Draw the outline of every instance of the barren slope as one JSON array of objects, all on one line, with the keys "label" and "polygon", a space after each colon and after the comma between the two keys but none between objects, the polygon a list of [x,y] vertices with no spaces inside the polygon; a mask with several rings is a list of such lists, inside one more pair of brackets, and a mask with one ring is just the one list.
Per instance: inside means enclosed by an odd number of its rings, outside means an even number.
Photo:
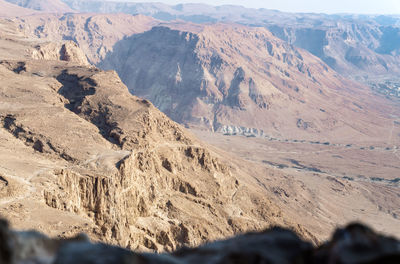
[{"label": "barren slope", "polygon": [[399,34],[400,17],[396,15],[379,15],[335,14],[331,15],[308,13],[286,13],[275,10],[246,8],[242,6],[225,5],[221,6],[213,6],[202,4],[187,4],[169,5],[158,3],[144,3],[95,0],[88,1],[74,0],[64,0],[68,5],[77,10],[88,12],[94,12],[109,13],[122,12],[130,14],[144,14],[161,20],[168,21],[179,19],[196,23],[209,23],[222,22],[237,23],[254,27],[266,27],[276,36],[298,47],[305,49],[322,60],[335,70],[348,78],[368,84],[374,91],[392,98],[400,98],[398,74],[400,70],[399,58],[400,42]]},{"label": "barren slope", "polygon": [[[281,41],[265,29],[226,24],[209,25],[181,24],[165,24],[150,31],[125,39],[115,45],[114,50],[99,66],[105,69],[115,69],[133,94],[147,98],[174,120],[193,127],[199,127],[226,133],[247,133],[255,135],[268,135],[283,138],[312,139],[340,141],[376,140],[387,134],[393,122],[389,114],[399,110],[397,105],[392,109],[391,103],[373,95],[368,88],[343,78],[316,57],[307,52]],[[394,140],[399,141],[399,135],[395,135]]]},{"label": "barren slope", "polygon": [[137,33],[141,33],[148,30],[153,26],[159,23],[158,21],[146,16],[140,15],[135,16],[123,14],[111,14],[107,15],[95,14],[67,14],[61,15],[53,14],[44,15],[42,14],[37,16],[33,16],[15,19],[15,22],[20,25],[21,29],[27,34],[33,37],[49,41],[58,42],[64,40],[74,40],[84,52],[88,58],[89,62],[95,64],[100,62],[108,53],[113,51],[114,44],[125,37],[130,36]]},{"label": "barren slope", "polygon": [[[318,237],[327,237],[327,230],[351,221],[362,221],[387,234],[400,237],[400,216],[399,204],[400,174],[398,146],[387,148],[358,145],[325,144],[325,142],[294,141],[260,138],[247,138],[243,136],[228,136],[217,133],[211,133],[207,131],[194,131],[200,139],[226,151],[225,157],[231,156],[234,163],[237,157],[246,161],[241,161],[241,165],[250,175],[254,175],[268,189],[273,193],[273,199],[285,213],[296,217],[296,221],[309,229]],[[395,128],[400,134],[400,125]],[[273,170],[273,174],[267,172]]]},{"label": "barren slope", "polygon": [[[26,41],[19,33],[1,42],[0,87],[0,213],[11,221],[15,227],[24,229],[35,228],[54,236],[67,236],[82,231],[88,232],[93,238],[131,248],[145,250],[171,250],[181,245],[195,245],[206,241],[229,236],[242,231],[263,228],[276,223],[291,226],[306,237],[313,238],[307,231],[283,216],[279,208],[270,202],[268,191],[259,186],[255,180],[239,168],[212,151],[184,129],[166,117],[149,102],[131,95],[114,71],[105,72],[92,67],[81,66],[79,57],[67,56],[70,62],[60,61],[60,57],[49,60],[29,59],[38,42]],[[11,50],[19,51],[13,55],[18,57],[7,57]],[[4,27],[10,28],[9,22],[5,22]]]},{"label": "barren slope", "polygon": [[[254,145],[254,154],[242,145],[252,148],[253,143],[239,139],[237,145],[217,139],[222,147],[252,161],[248,162],[203,144],[152,106],[149,102],[130,95],[115,74],[77,65],[87,61],[75,44],[64,39],[76,39],[94,62],[106,54],[97,51],[110,50],[123,35],[148,30],[154,21],[144,17],[81,15],[52,16],[33,16],[16,22],[2,21],[0,45],[2,87],[0,105],[1,124],[0,211],[18,228],[35,228],[54,236],[65,236],[84,231],[101,240],[143,250],[170,250],[182,244],[191,245],[275,223],[291,226],[307,237],[323,240],[337,224],[358,218],[385,232],[392,232],[398,225],[396,204],[398,200],[397,187],[354,183],[327,175],[290,169],[282,171],[274,166],[274,159]],[[265,134],[270,131],[282,141],[292,138],[306,137],[322,139],[329,138],[328,130],[332,128],[321,121],[325,114],[329,117],[343,121],[331,135],[339,136],[338,141],[376,140],[387,144],[395,156],[398,148],[398,107],[382,106],[382,101],[359,102],[370,98],[364,88],[356,85],[357,95],[349,93],[342,84],[350,84],[313,56],[274,38],[267,31],[226,25],[211,27],[168,25],[176,30],[158,28],[132,38],[141,42],[132,44],[130,39],[120,42],[118,48],[130,49],[141,60],[142,74],[150,71],[149,76],[139,77],[135,90],[146,92],[144,86],[163,88],[152,90],[157,102],[177,112],[191,110],[183,117],[193,121],[191,115],[208,117],[210,105],[221,107],[216,124],[232,120],[254,127],[275,118],[276,128],[246,130],[236,125],[222,126],[220,131],[230,133]],[[310,157],[302,153],[302,160],[293,153],[270,154],[278,160],[291,158],[305,167],[313,168],[307,161],[320,156],[318,151]],[[212,121],[202,118],[199,124],[214,125],[214,114],[210,113]],[[121,61],[130,53],[117,53]],[[315,120],[319,133],[307,118]],[[192,109],[189,103],[194,97],[196,107]],[[168,88],[175,87],[170,96],[164,82]],[[308,230],[298,226],[293,222],[304,224]],[[384,117],[389,108],[392,117]],[[183,104],[173,106],[173,99]],[[264,158],[271,163],[260,165]],[[27,42],[25,32],[33,39]],[[190,124],[198,126],[199,118]],[[348,107],[347,101],[357,103]],[[337,102],[337,107],[328,97]]]},{"label": "barren slope", "polygon": [[[343,78],[316,57],[307,52],[278,39],[265,29],[223,24],[218,25],[168,24],[150,30],[152,26],[159,25],[158,21],[143,16],[70,14],[66,15],[32,16],[15,20],[27,34],[46,40],[59,41],[63,39],[71,39],[77,42],[84,51],[91,63],[95,63],[106,69],[115,69],[133,93],[148,99],[175,121],[194,127],[199,127],[230,134],[243,133],[261,136],[267,135],[281,138],[300,139],[313,139],[351,143],[355,141],[380,141],[387,137],[394,121],[392,116],[399,112],[399,106],[374,94],[366,87]],[[399,136],[395,133],[393,140],[398,142]]]}]

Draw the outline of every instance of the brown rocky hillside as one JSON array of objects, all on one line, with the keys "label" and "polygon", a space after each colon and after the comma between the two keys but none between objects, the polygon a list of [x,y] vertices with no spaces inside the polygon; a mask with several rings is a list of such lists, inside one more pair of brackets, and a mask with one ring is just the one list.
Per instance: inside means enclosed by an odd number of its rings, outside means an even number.
[{"label": "brown rocky hillside", "polygon": [[[116,73],[82,65],[83,58],[79,56],[80,52],[71,52],[67,59],[49,57],[31,58],[40,42],[27,41],[20,31],[1,40],[0,85],[0,214],[9,219],[16,228],[34,228],[53,236],[68,236],[86,230],[94,239],[134,249],[162,251],[174,249],[183,245],[195,245],[248,230],[260,229],[276,223],[291,226],[307,237],[314,238],[306,230],[291,222],[268,197],[268,193],[259,186],[237,166],[228,162],[158,110],[148,101],[131,95]],[[2,25],[12,30],[12,24],[6,20]]]},{"label": "brown rocky hillside", "polygon": [[[184,23],[166,24],[150,29],[159,22],[144,16],[76,14],[61,15],[34,15],[0,21],[0,214],[8,218],[13,226],[20,229],[34,228],[52,236],[68,237],[84,230],[94,239],[142,250],[171,250],[181,245],[192,245],[275,224],[290,226],[303,236],[323,242],[337,225],[360,219],[382,232],[398,236],[398,176],[399,108],[391,102],[372,95],[367,88],[344,79],[317,58],[274,37],[267,30],[227,24],[201,26]],[[206,145],[159,111],[147,100],[131,95],[113,70],[105,72],[87,64],[105,59],[103,67],[115,67],[132,88],[131,92],[148,98],[171,117],[191,127],[201,127],[203,131],[193,130],[197,135],[225,151]],[[249,136],[227,137],[204,129]]]},{"label": "brown rocky hillside", "polygon": [[35,38],[39,38],[47,41],[58,42],[68,40],[76,42],[86,55],[89,61],[94,64],[99,63],[109,53],[113,51],[114,44],[126,37],[149,30],[160,22],[152,18],[141,15],[134,16],[123,14],[110,14],[106,15],[98,14],[40,14],[40,15],[14,19],[14,20],[22,29],[26,34]]},{"label": "brown rocky hillside", "polygon": [[[232,134],[240,134],[295,139],[321,140],[330,142],[379,141],[389,136],[388,132],[393,125],[393,117],[399,110],[399,106],[394,103],[373,94],[369,88],[342,77],[318,58],[306,51],[289,44],[275,37],[267,29],[241,26],[232,24],[200,25],[185,23],[170,23],[157,27],[161,22],[148,17],[117,14],[69,14],[61,15],[32,16],[14,20],[27,35],[47,41],[73,40],[81,47],[90,62],[102,68],[115,70],[133,94],[146,98],[175,121],[191,127]],[[395,135],[394,141],[400,138]]]},{"label": "brown rocky hillside", "polygon": [[270,135],[282,138],[317,138],[321,140],[334,140],[355,141],[381,137],[393,123],[389,114],[396,110],[391,109],[391,103],[373,95],[368,88],[343,78],[319,59],[306,51],[297,48],[275,37],[265,28],[252,28],[230,24],[202,25],[175,23],[156,27],[147,32],[122,40],[114,46],[114,50],[99,66],[105,69],[115,69],[133,94],[147,98],[174,120],[192,127],[198,127],[231,134],[244,132],[255,135]]}]

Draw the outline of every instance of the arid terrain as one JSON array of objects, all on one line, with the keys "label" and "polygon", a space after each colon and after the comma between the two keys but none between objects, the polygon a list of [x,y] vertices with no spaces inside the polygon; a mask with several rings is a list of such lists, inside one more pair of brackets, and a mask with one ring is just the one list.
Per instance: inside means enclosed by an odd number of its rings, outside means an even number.
[{"label": "arid terrain", "polygon": [[[268,135],[281,138],[319,140],[334,142],[374,141],[384,135],[388,135],[396,119],[390,114],[399,112],[400,108],[399,104],[373,94],[370,88],[343,78],[322,61],[305,50],[299,49],[282,41],[263,28],[254,28],[228,24],[202,25],[174,23],[155,27],[150,31],[127,38],[116,44],[113,52],[98,65],[104,69],[115,69],[131,92],[151,101],[161,110],[174,120],[190,127],[196,127],[226,133],[239,133],[248,132],[257,136]],[[394,133],[392,141],[400,142],[399,135]]]},{"label": "arid terrain", "polygon": [[[3,29],[0,53],[2,59],[0,64],[1,82],[1,141],[1,215],[9,219],[14,227],[22,229],[34,228],[50,235],[65,237],[84,231],[94,239],[134,249],[162,251],[175,249],[182,245],[197,245],[205,241],[230,236],[236,233],[280,224],[292,227],[309,239],[316,240],[307,230],[283,215],[279,207],[270,201],[269,194],[239,167],[212,151],[183,128],[169,119],[148,101],[131,95],[114,71],[104,72],[88,64],[78,47],[67,42],[58,46],[50,46],[41,40],[28,39],[16,24],[5,20],[0,22]],[[37,56],[38,46],[43,56]]]},{"label": "arid terrain", "polygon": [[[369,86],[355,78],[350,79],[339,68],[309,49],[281,36],[265,25],[236,24],[231,21],[201,24],[184,21],[163,21],[145,15],[78,13],[80,1],[54,1],[50,6],[44,1],[0,1],[0,216],[9,220],[13,228],[25,230],[33,228],[53,237],[69,237],[84,231],[94,240],[142,251],[171,251],[183,246],[194,246],[248,231],[259,230],[275,225],[291,228],[303,238],[317,245],[326,240],[337,227],[358,220],[385,234],[400,237],[400,105],[394,93],[397,81],[375,82]],[[397,56],[395,52],[381,57],[393,62],[393,71],[384,76],[390,79],[396,71]],[[377,70],[368,67],[360,71],[353,67],[342,69],[358,73]],[[137,13],[146,13],[150,5],[143,4]],[[152,4],[150,10],[158,10],[164,5]]]},{"label": "arid terrain", "polygon": [[[396,15],[379,15],[337,14],[291,13],[281,12],[277,10],[247,8],[233,5],[214,6],[203,4],[195,4],[191,3],[174,5],[168,5],[160,3],[143,3],[116,1],[92,0],[88,1],[76,0],[64,0],[71,8],[84,12],[143,14],[164,21],[180,20],[197,23],[214,23],[218,22],[239,24],[254,27],[265,27],[275,36],[295,46],[306,50],[318,57],[336,71],[346,77],[363,83],[371,87],[379,87],[385,84],[388,78],[393,82],[399,83],[398,75],[400,70],[399,58],[400,42],[399,33],[400,17]],[[380,88],[376,91],[385,92],[386,88]]]},{"label": "arid terrain", "polygon": [[97,14],[70,14],[50,13],[42,14],[43,13],[26,17],[14,18],[13,21],[20,26],[21,30],[28,36],[41,39],[42,41],[59,42],[70,40],[78,44],[90,63],[97,64],[105,58],[108,53],[112,52],[115,43],[121,40],[125,37],[144,32],[159,24],[159,21],[142,15],[135,16],[122,14],[111,14],[107,15]]},{"label": "arid terrain", "polygon": [[[400,159],[397,147],[386,149],[379,147],[356,145],[345,145],[310,142],[290,141],[274,139],[224,135],[202,131],[193,131],[199,138],[225,151],[232,157],[240,157],[252,165],[247,165],[263,186],[270,189],[275,194],[275,200],[285,212],[296,217],[299,222],[312,230],[318,230],[316,234],[322,235],[326,226],[334,226],[357,220],[368,223],[390,235],[399,235],[398,230],[400,214],[399,207],[400,168],[399,163]],[[275,169],[275,174],[272,176],[266,172]],[[314,218],[319,219],[318,223],[309,221]]]}]

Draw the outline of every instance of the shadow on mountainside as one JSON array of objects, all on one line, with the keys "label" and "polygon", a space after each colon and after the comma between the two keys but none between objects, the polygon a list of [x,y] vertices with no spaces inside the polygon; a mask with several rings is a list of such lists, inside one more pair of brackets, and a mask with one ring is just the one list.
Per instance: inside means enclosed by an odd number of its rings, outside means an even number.
[{"label": "shadow on mountainside", "polygon": [[115,123],[110,121],[108,108],[106,107],[99,106],[99,109],[90,109],[83,110],[82,107],[88,96],[93,96],[96,92],[97,84],[94,80],[87,76],[79,76],[76,74],[70,74],[67,70],[63,70],[61,74],[56,78],[63,86],[59,89],[58,93],[68,100],[65,104],[66,108],[78,115],[82,114],[88,117],[93,124],[98,127],[100,134],[107,140],[113,144],[121,145],[115,137],[112,132],[116,127]]}]

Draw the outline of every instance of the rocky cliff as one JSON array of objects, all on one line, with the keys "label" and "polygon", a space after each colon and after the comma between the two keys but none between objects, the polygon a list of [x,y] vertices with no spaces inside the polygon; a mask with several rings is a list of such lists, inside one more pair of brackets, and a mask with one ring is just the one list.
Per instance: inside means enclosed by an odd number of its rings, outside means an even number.
[{"label": "rocky cliff", "polygon": [[[198,23],[232,22],[255,27],[266,27],[276,36],[298,47],[305,49],[322,60],[339,73],[347,77],[364,83],[372,87],[374,91],[381,93],[392,98],[400,97],[397,91],[399,81],[397,77],[400,70],[399,59],[399,30],[400,21],[399,16],[393,15],[321,14],[287,13],[275,10],[246,8],[241,6],[226,5],[222,6],[211,6],[203,4],[187,4],[171,5],[148,3],[140,3],[94,0],[90,1],[72,0],[64,0],[68,5],[77,10],[88,12],[100,12],[105,13],[122,12],[132,14],[143,14],[165,21],[169,21],[178,19]],[[387,81],[395,85],[387,85]]]},{"label": "rocky cliff", "polygon": [[[196,245],[205,240],[212,240],[249,229],[258,229],[271,223],[280,217],[280,211],[265,197],[259,196],[242,183],[236,172],[203,147],[198,141],[158,111],[147,101],[131,96],[114,73],[79,67],[69,68],[59,64],[46,63],[50,68],[43,69],[40,62],[31,62],[21,65],[3,61],[2,75],[8,79],[24,79],[43,87],[41,93],[36,92],[34,97],[24,101],[30,92],[21,87],[15,91],[16,83],[3,87],[3,93],[8,95],[12,92],[7,87],[12,87],[23,107],[2,109],[1,118],[2,129],[39,154],[50,159],[63,161],[65,165],[46,172],[51,175],[45,188],[36,186],[36,195],[42,193],[43,203],[52,208],[76,214],[93,221],[94,226],[93,233],[99,239],[126,247],[157,250],[171,250],[180,245]],[[39,71],[42,78],[54,78],[50,86],[29,76]],[[12,177],[5,172],[1,177],[7,181]],[[19,184],[14,182],[4,188],[16,188]],[[7,104],[13,104],[13,98],[1,100]],[[12,202],[6,205],[9,211]]]},{"label": "rocky cliff", "polygon": [[32,16],[16,19],[13,21],[19,25],[22,31],[31,37],[43,39],[43,41],[58,42],[68,40],[74,41],[86,55],[90,63],[95,64],[99,63],[109,53],[113,51],[113,47],[116,42],[126,37],[137,33],[141,33],[148,30],[153,26],[160,22],[151,18],[140,15],[134,16],[122,14],[112,14],[108,15],[94,14],[66,14],[62,15],[56,14],[50,14],[44,15],[43,14],[36,16]]},{"label": "rocky cliff", "polygon": [[346,140],[364,137],[375,137],[384,132],[376,132],[391,123],[378,125],[387,115],[391,111],[384,99],[373,96],[368,88],[343,78],[331,68],[316,57],[275,37],[264,28],[253,28],[230,24],[204,25],[173,23],[153,28],[149,31],[123,40],[115,45],[114,52],[109,54],[99,66],[105,69],[115,69],[132,93],[148,99],[174,120],[192,127],[198,127],[226,133],[229,127],[233,131],[261,131],[265,134],[286,138],[301,137],[307,138],[318,137],[328,140],[333,140],[339,136]]},{"label": "rocky cliff", "polygon": [[356,74],[361,78],[363,72],[373,75],[395,73],[399,71],[398,56],[398,51],[400,47],[399,36],[400,17],[393,15],[368,15],[336,14],[332,15],[320,14],[288,13],[265,9],[254,9],[231,5],[219,6],[211,6],[203,4],[192,4],[168,5],[144,3],[114,2],[95,0],[90,1],[70,0],[63,1],[76,10],[88,12],[121,12],[133,14],[142,14],[152,16],[159,19],[168,21],[176,19],[180,19],[197,23],[212,22],[232,22],[252,26],[266,27],[276,36],[290,43],[307,50],[321,59],[337,71],[348,76]]},{"label": "rocky cliff", "polygon": [[323,60],[338,72],[346,76],[356,75],[361,81],[364,74],[370,78],[382,75],[397,74],[400,69],[398,53],[400,46],[398,36],[400,29],[394,25],[381,25],[375,21],[352,21],[345,20],[334,22],[334,25],[324,24],[317,27],[312,27],[300,28],[295,25],[271,25],[267,27],[277,36],[297,46],[306,49]]},{"label": "rocky cliff", "polygon": [[1,82],[0,127],[1,160],[0,175],[0,214],[20,228],[35,228],[50,235],[67,237],[84,230],[94,239],[134,249],[159,251],[172,250],[184,245],[191,246],[236,234],[248,230],[261,229],[277,223],[291,226],[306,237],[316,240],[308,231],[284,216],[281,211],[268,197],[268,191],[251,181],[252,177],[219,154],[211,150],[183,128],[158,110],[149,101],[131,95],[113,70],[106,72],[93,67],[88,67],[75,60],[55,60],[53,50],[42,48],[41,58],[32,58],[31,52],[41,43],[21,37],[2,41],[0,69]]},{"label": "rocky cliff", "polygon": [[[159,21],[143,16],[117,15],[68,14],[62,15],[32,16],[14,20],[26,34],[48,41],[74,40],[85,53],[89,61],[105,69],[116,70],[133,94],[146,98],[174,120],[187,126],[221,132],[225,134],[241,134],[251,136],[268,136],[286,138],[332,141],[339,137],[349,143],[355,140],[373,140],[383,134],[392,124],[390,114],[397,111],[393,103],[377,96],[368,88],[342,77],[329,66],[338,67],[320,60],[315,55],[322,57],[323,48],[318,47],[327,41],[318,42],[313,32],[299,31],[302,38],[294,36],[285,39],[291,43],[313,41],[312,46],[304,46],[310,53],[275,37],[266,29],[228,24],[210,25],[198,25],[187,23],[169,23],[149,30],[154,26],[160,25]],[[367,71],[378,71],[376,63],[369,63]],[[342,71],[353,72],[347,65]],[[276,36],[279,29],[271,28]],[[395,83],[384,87],[396,87]],[[336,57],[340,54],[333,50]],[[367,43],[367,36],[362,43]]]},{"label": "rocky cliff", "polygon": [[66,61],[75,63],[80,65],[84,65],[88,66],[90,65],[85,55],[75,42],[71,41],[58,42],[60,43],[54,42],[41,43],[36,45],[32,51],[32,59],[43,60]]}]

